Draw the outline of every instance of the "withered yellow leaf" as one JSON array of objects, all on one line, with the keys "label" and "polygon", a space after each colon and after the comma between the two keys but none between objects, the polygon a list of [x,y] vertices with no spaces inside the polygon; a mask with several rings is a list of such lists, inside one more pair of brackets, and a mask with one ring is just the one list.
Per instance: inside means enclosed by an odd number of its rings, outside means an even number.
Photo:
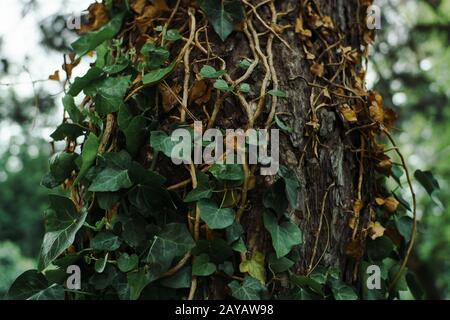
[{"label": "withered yellow leaf", "polygon": [[399,203],[395,198],[391,196],[386,199],[385,200],[384,207],[388,213],[393,213],[397,210]]},{"label": "withered yellow leaf", "polygon": [[107,10],[105,5],[101,3],[94,3],[90,5],[88,9],[89,13],[89,19],[87,24],[85,24],[81,25],[80,31],[84,33],[96,30],[102,26],[108,21],[108,17]]},{"label": "withered yellow leaf", "polygon": [[339,109],[340,112],[344,118],[347,122],[354,123],[358,121],[356,113],[348,104],[343,104]]},{"label": "withered yellow leaf", "polygon": [[386,229],[378,222],[373,223],[372,221],[369,226],[370,228],[371,235],[370,236],[372,240],[374,240],[378,238],[383,236]]},{"label": "withered yellow leaf", "polygon": [[60,81],[59,71],[57,70],[54,72],[55,73],[49,76],[49,80],[58,81]]},{"label": "withered yellow leaf", "polygon": [[324,73],[324,65],[322,64],[314,63],[310,68],[311,73],[316,76],[322,77]]}]

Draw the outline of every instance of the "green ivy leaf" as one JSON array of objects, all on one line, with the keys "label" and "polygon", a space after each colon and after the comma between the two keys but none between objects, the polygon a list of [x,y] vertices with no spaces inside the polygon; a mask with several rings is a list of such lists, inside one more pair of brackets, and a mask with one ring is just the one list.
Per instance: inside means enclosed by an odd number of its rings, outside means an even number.
[{"label": "green ivy leaf", "polygon": [[230,261],[225,261],[224,263],[219,265],[218,268],[218,270],[224,272],[226,275],[231,276],[234,274],[234,267],[232,262]]},{"label": "green ivy leaf", "polygon": [[74,186],[78,184],[81,179],[86,175],[88,171],[95,162],[97,155],[98,147],[99,149],[100,140],[97,136],[91,133],[86,140],[83,146],[81,157],[81,167],[77,177],[74,182]]},{"label": "green ivy leaf", "polygon": [[142,291],[148,284],[152,282],[153,278],[151,274],[144,271],[145,270],[141,270],[137,272],[128,273],[127,275],[127,279],[129,294],[129,299],[132,300],[137,300],[140,296]]},{"label": "green ivy leaf", "polygon": [[164,68],[159,69],[148,72],[150,73],[145,74],[143,78],[142,79],[143,84],[146,85],[153,85],[159,82],[172,72],[176,65],[176,62],[172,62],[170,65]]},{"label": "green ivy leaf", "polygon": [[336,300],[358,300],[358,296],[352,287],[351,287],[342,281],[340,280],[333,280],[335,281],[331,281],[331,288],[333,295]]},{"label": "green ivy leaf", "polygon": [[246,276],[242,284],[237,281],[232,281],[228,286],[231,290],[231,295],[235,298],[239,300],[260,300],[263,293],[265,293],[266,289],[259,280],[249,276]]},{"label": "green ivy leaf", "polygon": [[198,201],[202,199],[210,199],[213,193],[213,189],[211,187],[209,183],[208,175],[200,171],[198,172],[197,173],[197,178],[198,184],[196,189],[194,189],[185,196],[184,202],[193,202]]},{"label": "green ivy leaf", "polygon": [[108,210],[109,209],[120,200],[120,196],[118,193],[114,192],[99,192],[95,195],[97,196],[97,201],[100,208],[104,210]]},{"label": "green ivy leaf", "polygon": [[132,159],[130,155],[124,150],[119,151],[121,152],[111,152],[103,154],[103,158],[108,166],[113,168],[125,170],[130,169],[130,168],[132,164]]},{"label": "green ivy leaf", "polygon": [[176,155],[172,155],[172,151],[174,147],[179,143],[175,141],[172,141],[171,136],[168,136],[165,132],[161,131],[152,131],[150,138],[150,144],[155,151],[161,152],[165,155],[170,158],[174,157],[179,156],[180,160],[187,161],[191,161],[191,155],[189,154]]},{"label": "green ivy leaf", "polygon": [[144,218],[138,216],[134,216],[122,222],[123,226],[122,225],[123,230],[121,236],[126,243],[133,248],[137,248],[143,244],[143,242],[147,241],[147,235],[146,228],[147,224]]},{"label": "green ivy leaf", "polygon": [[164,39],[168,40],[169,41],[176,41],[182,39],[182,37],[179,31],[180,30],[174,29],[170,29],[165,32]]},{"label": "green ivy leaf", "polygon": [[87,95],[95,95],[94,99],[95,105],[95,110],[100,114],[105,115],[110,113],[117,112],[123,104],[123,98],[127,92],[128,88],[131,78],[131,76],[124,76],[120,77],[109,77],[99,81],[92,84],[84,90]]},{"label": "green ivy leaf", "polygon": [[310,289],[319,295],[322,296],[324,295],[323,288],[323,284],[322,284],[311,278],[306,276],[300,276],[292,274],[290,277],[290,281],[295,285],[304,289]]},{"label": "green ivy leaf", "polygon": [[213,263],[209,262],[210,260],[209,256],[206,254],[202,254],[194,258],[192,269],[192,275],[199,276],[207,276],[211,275],[215,273],[217,269],[215,265]]},{"label": "green ivy leaf", "polygon": [[413,219],[407,216],[403,216],[395,219],[395,224],[398,231],[403,238],[407,241],[411,238],[413,225]]},{"label": "green ivy leaf", "polygon": [[56,182],[60,184],[65,180],[71,176],[72,171],[76,169],[76,159],[78,158],[78,154],[75,153],[59,152],[52,156],[50,163],[50,173]]},{"label": "green ivy leaf", "polygon": [[402,167],[398,165],[393,165],[391,171],[391,176],[392,176],[399,186],[401,186],[401,182],[400,180],[401,178],[404,174]]},{"label": "green ivy leaf", "polygon": [[440,188],[438,181],[435,179],[431,171],[424,171],[419,170],[415,171],[414,176],[418,182],[422,185],[430,196],[437,190],[441,189]]},{"label": "green ivy leaf", "polygon": [[105,269],[108,259],[109,252],[105,256],[99,259],[95,262],[95,264],[94,268],[97,273],[103,273],[103,272]]},{"label": "green ivy leaf", "polygon": [[234,28],[234,26],[240,22],[244,19],[244,11],[240,0],[200,0],[199,4],[201,8],[205,13],[209,21],[213,27],[215,31],[224,42],[232,32]]},{"label": "green ivy leaf", "polygon": [[277,97],[285,98],[287,97],[287,93],[283,91],[279,90],[271,90],[267,92],[269,95]]},{"label": "green ivy leaf", "polygon": [[74,98],[70,95],[66,94],[62,100],[63,102],[64,110],[68,113],[70,118],[73,122],[77,124],[81,124],[85,117],[75,104]]},{"label": "green ivy leaf", "polygon": [[275,274],[284,272],[290,269],[295,263],[291,260],[285,257],[277,258],[275,254],[271,254],[269,258],[269,269]]},{"label": "green ivy leaf", "polygon": [[292,208],[296,209],[298,206],[298,190],[300,186],[295,174],[295,172],[291,170],[284,166],[280,166],[279,175],[284,179],[285,185],[286,195]]},{"label": "green ivy leaf", "polygon": [[372,261],[380,261],[389,256],[393,249],[394,249],[394,245],[390,238],[389,238],[385,236],[378,238],[374,240],[367,240],[366,245],[367,254]]},{"label": "green ivy leaf", "polygon": [[49,189],[52,189],[60,185],[61,183],[54,178],[50,172],[47,172],[42,178],[40,184],[45,187]]},{"label": "green ivy leaf", "polygon": [[246,70],[251,67],[252,61],[248,59],[243,59],[239,61],[238,65],[241,69]]},{"label": "green ivy leaf", "polygon": [[189,266],[183,268],[174,275],[166,278],[162,279],[161,284],[166,287],[174,289],[179,289],[190,288],[191,282],[192,268]]},{"label": "green ivy leaf", "polygon": [[302,243],[302,234],[300,230],[296,225],[289,221],[282,222],[281,224],[278,224],[276,217],[271,213],[266,211],[263,215],[264,221],[264,225],[271,235],[272,239],[272,244],[276,253],[278,259],[286,255],[291,251],[293,246],[298,245]]},{"label": "green ivy leaf", "polygon": [[123,130],[126,140],[126,148],[129,153],[134,157],[138,152],[144,143],[147,139],[146,134],[146,128],[147,120],[142,116],[135,116],[131,121],[127,128]]},{"label": "green ivy leaf", "polygon": [[129,66],[130,62],[126,57],[123,56],[119,58],[119,61],[115,62],[117,63],[107,66],[103,67],[103,71],[108,74],[111,75],[117,74],[123,71]]},{"label": "green ivy leaf", "polygon": [[438,182],[433,175],[431,171],[425,171],[417,170],[414,174],[415,177],[418,182],[424,187],[434,203],[440,208],[444,211],[444,206],[439,196],[440,187]]},{"label": "green ivy leaf", "polygon": [[232,89],[225,80],[219,79],[217,79],[214,84],[214,88],[215,88],[221,91],[226,92],[231,92],[232,90]]},{"label": "green ivy leaf", "polygon": [[118,236],[117,236],[110,232],[101,232],[95,236],[90,242],[90,246],[93,250],[104,251],[113,251],[117,250],[120,246],[121,245],[121,241]]},{"label": "green ivy leaf", "polygon": [[95,49],[96,55],[97,60],[96,58],[95,66],[101,69],[105,67],[107,65],[107,61],[111,53],[109,49],[109,46],[108,41],[106,41],[101,44]]},{"label": "green ivy leaf", "polygon": [[234,211],[230,208],[219,208],[215,202],[211,200],[200,200],[198,203],[198,208],[199,208],[202,220],[207,224],[210,229],[224,229],[232,225],[235,219]]},{"label": "green ivy leaf", "polygon": [[170,53],[166,48],[162,47],[158,47],[156,46],[152,43],[147,43],[142,47],[141,52],[145,59],[145,64],[148,69],[157,69],[161,67],[169,58],[170,57]]},{"label": "green ivy leaf", "polygon": [[276,212],[279,217],[285,214],[288,207],[287,195],[285,191],[285,184],[280,178],[268,189],[264,195],[263,200],[263,204],[265,208],[271,209]]},{"label": "green ivy leaf", "polygon": [[80,136],[84,134],[83,133],[86,129],[83,127],[77,124],[68,123],[64,123],[60,125],[59,125],[55,131],[49,136],[56,141],[60,141],[65,139],[66,138],[71,139],[69,140],[74,140]]},{"label": "green ivy leaf", "polygon": [[214,164],[209,170],[209,171],[214,177],[220,181],[229,181],[240,182],[242,183],[245,177],[244,176],[244,172],[242,168],[242,165],[238,164]]},{"label": "green ivy leaf", "polygon": [[424,298],[424,290],[417,277],[416,274],[412,273],[413,272],[409,272],[405,275],[408,287],[415,298],[417,300],[423,300]]},{"label": "green ivy leaf", "polygon": [[212,262],[218,265],[224,262],[228,259],[233,256],[233,252],[230,246],[221,238],[214,238],[212,241],[202,240],[197,241],[196,247],[192,251],[193,254],[197,256],[203,253],[207,254],[210,258]]},{"label": "green ivy leaf", "polygon": [[200,71],[200,76],[203,78],[208,79],[206,78],[216,79],[224,75],[226,72],[225,70],[221,70],[217,71],[214,67],[207,65],[203,65],[202,69]]},{"label": "green ivy leaf", "polygon": [[63,300],[65,299],[65,295],[64,288],[62,285],[58,284],[54,283],[56,284],[53,284],[49,287],[36,293],[27,299],[28,300],[39,300],[37,301],[46,300]]},{"label": "green ivy leaf", "polygon": [[123,170],[110,167],[107,167],[100,172],[95,178],[89,188],[89,191],[96,192],[113,192],[117,191],[121,189],[125,189],[129,188],[133,185],[130,179],[128,174],[128,170]]},{"label": "green ivy leaf", "polygon": [[145,216],[150,215],[154,216],[156,219],[160,213],[167,212],[175,208],[173,201],[170,195],[166,189],[156,186],[136,186],[128,193],[128,198],[132,205],[137,208],[139,212]]},{"label": "green ivy leaf", "polygon": [[236,241],[244,234],[244,230],[241,224],[239,224],[236,222],[227,228],[226,229],[226,238],[228,243],[230,244]]},{"label": "green ivy leaf", "polygon": [[96,31],[90,32],[82,36],[72,44],[72,47],[76,53],[80,56],[82,56],[96,48],[105,41],[113,38],[120,30],[124,16],[124,13],[121,13],[112,18],[109,22]]},{"label": "green ivy leaf", "polygon": [[247,83],[242,83],[239,88],[240,92],[245,93],[249,93],[250,91],[250,85]]},{"label": "green ivy leaf", "polygon": [[412,211],[410,206],[408,202],[404,199],[400,193],[397,194],[397,193],[392,192],[392,193],[396,200],[398,200],[401,206],[405,209],[411,212]]},{"label": "green ivy leaf", "polygon": [[168,136],[165,132],[161,131],[152,131],[151,133],[150,140],[150,144],[152,148],[156,151],[162,152],[165,155],[170,158],[171,158],[173,149],[176,144],[176,143],[172,141],[170,136]]},{"label": "green ivy leaf", "polygon": [[278,127],[279,128],[283,131],[288,133],[292,133],[293,131],[294,130],[290,127],[282,120],[276,115],[275,118],[275,122]]},{"label": "green ivy leaf", "polygon": [[51,205],[49,210],[47,210],[46,214],[48,221],[47,229],[44,237],[39,256],[38,266],[38,270],[42,271],[74,242],[76,233],[83,225],[87,215],[87,211],[84,207],[78,213],[73,202],[68,198],[56,195],[49,195],[50,203]]},{"label": "green ivy leaf", "polygon": [[242,238],[240,238],[232,244],[232,249],[237,252],[241,253],[245,253],[247,252],[247,248],[245,244],[245,243]]},{"label": "green ivy leaf", "polygon": [[150,269],[150,274],[149,276],[152,281],[169,269],[174,259],[178,257],[182,257],[184,255],[196,245],[185,225],[176,223],[168,223],[159,234],[155,236],[144,262],[149,263]]},{"label": "green ivy leaf", "polygon": [[259,280],[260,282],[264,284],[265,282],[265,256],[261,253],[257,251],[254,251],[251,258],[246,260],[242,261],[239,267],[241,273],[247,273],[254,278]]},{"label": "green ivy leaf", "polygon": [[84,76],[80,77],[76,77],[68,92],[68,96],[76,97],[81,91],[87,87],[93,82],[97,80],[102,76],[103,72],[103,70],[97,67],[91,67]]},{"label": "green ivy leaf", "polygon": [[117,264],[120,271],[125,272],[125,273],[133,270],[138,267],[139,259],[139,257],[135,254],[129,255],[128,253],[125,253],[121,254],[117,261]]},{"label": "green ivy leaf", "polygon": [[48,283],[44,275],[36,270],[28,270],[23,273],[14,281],[9,290],[6,297],[10,300],[25,300],[37,293],[44,290],[48,287]]}]

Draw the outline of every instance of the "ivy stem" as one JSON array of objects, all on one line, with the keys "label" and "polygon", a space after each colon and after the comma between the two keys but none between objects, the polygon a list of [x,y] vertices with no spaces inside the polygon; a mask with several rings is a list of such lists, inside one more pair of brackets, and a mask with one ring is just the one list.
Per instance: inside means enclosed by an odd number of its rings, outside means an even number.
[{"label": "ivy stem", "polygon": [[386,128],[381,128],[386,135],[390,141],[401,160],[403,168],[404,168],[409,188],[412,196],[413,206],[413,223],[411,236],[405,256],[399,270],[389,286],[388,291],[390,292],[393,288],[403,273],[412,251],[415,241],[417,227],[416,204],[416,197],[412,183],[408,167],[406,163],[405,159],[403,155],[399,150],[392,136]]}]

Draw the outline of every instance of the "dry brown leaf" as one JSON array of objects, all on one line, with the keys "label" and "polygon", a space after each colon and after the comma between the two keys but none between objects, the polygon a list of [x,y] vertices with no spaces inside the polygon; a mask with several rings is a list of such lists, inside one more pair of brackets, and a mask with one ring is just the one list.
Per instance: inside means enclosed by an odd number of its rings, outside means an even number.
[{"label": "dry brown leaf", "polygon": [[384,112],[382,108],[378,103],[373,103],[369,108],[369,112],[370,116],[373,120],[377,122],[382,123],[384,122]]},{"label": "dry brown leaf", "polygon": [[146,0],[129,0],[130,6],[136,13],[141,14],[142,14],[144,8],[146,4]]},{"label": "dry brown leaf", "polygon": [[330,16],[325,16],[322,18],[323,26],[326,28],[330,29],[334,29],[334,24]]},{"label": "dry brown leaf", "polygon": [[306,59],[309,60],[314,60],[316,58],[315,55],[309,52],[307,52]]},{"label": "dry brown leaf", "polygon": [[58,81],[60,81],[59,71],[57,70],[54,72],[55,73],[49,76],[49,80]]},{"label": "dry brown leaf", "polygon": [[385,204],[385,199],[384,199],[380,197],[376,197],[375,200],[376,204],[379,206],[381,206]]},{"label": "dry brown leaf", "polygon": [[380,172],[388,176],[389,175],[390,175],[392,167],[392,163],[390,159],[386,159],[379,161],[376,165],[376,169]]},{"label": "dry brown leaf", "polygon": [[374,41],[374,32],[372,31],[368,31],[364,33],[363,37],[363,41],[365,45],[368,45],[373,43]]},{"label": "dry brown leaf", "polygon": [[312,37],[312,33],[311,30],[305,29],[304,29],[302,17],[301,19],[300,17],[296,19],[295,28],[295,32],[299,34],[301,39],[309,38]]},{"label": "dry brown leaf", "polygon": [[372,221],[369,225],[371,235],[370,236],[372,240],[374,240],[383,236],[386,229],[378,222],[373,223]]},{"label": "dry brown leaf", "polygon": [[82,24],[80,30],[83,34],[84,33],[96,30],[102,26],[108,21],[108,17],[107,10],[105,5],[101,3],[94,3],[90,5],[88,9],[89,13],[89,19],[87,24]]},{"label": "dry brown leaf", "polygon": [[353,201],[353,215],[350,217],[349,222],[349,226],[352,230],[353,229],[356,227],[357,217],[358,219],[360,215],[360,211],[361,211],[363,207],[363,203],[361,200],[357,199]]},{"label": "dry brown leaf", "polygon": [[360,216],[360,211],[362,210],[363,206],[363,202],[360,200],[358,199],[353,202],[353,211],[355,216],[358,217]]},{"label": "dry brown leaf", "polygon": [[387,212],[392,214],[393,213],[397,210],[399,203],[395,198],[391,196],[386,199],[385,200],[384,207]]},{"label": "dry brown leaf", "polygon": [[322,77],[324,73],[324,65],[322,64],[314,63],[310,68],[311,73],[316,76]]},{"label": "dry brown leaf", "polygon": [[193,102],[193,101],[199,105],[203,104],[209,101],[211,96],[211,89],[209,88],[204,80],[196,80],[193,85],[191,89],[189,98],[189,102]]},{"label": "dry brown leaf", "polygon": [[396,121],[398,117],[397,113],[393,110],[389,108],[384,110],[384,124],[387,129],[389,129],[393,128]]},{"label": "dry brown leaf", "polygon": [[165,1],[166,0],[155,0],[152,4],[145,6],[140,17],[136,18],[136,24],[142,33],[146,33],[146,32],[151,25],[152,20],[159,17],[165,12],[169,11],[170,10]]},{"label": "dry brown leaf", "polygon": [[160,84],[159,86],[159,90],[161,94],[162,98],[162,104],[164,112],[169,113],[177,104],[178,106],[179,102],[175,94],[178,95],[181,91],[182,87],[178,84],[173,87],[170,90],[167,86]]},{"label": "dry brown leaf", "polygon": [[340,112],[346,121],[350,123],[354,123],[358,121],[356,113],[348,104],[343,104],[339,109]]},{"label": "dry brown leaf", "polygon": [[357,240],[353,240],[345,246],[345,254],[350,257],[357,259],[358,259],[362,256],[363,252],[362,248],[361,241]]}]

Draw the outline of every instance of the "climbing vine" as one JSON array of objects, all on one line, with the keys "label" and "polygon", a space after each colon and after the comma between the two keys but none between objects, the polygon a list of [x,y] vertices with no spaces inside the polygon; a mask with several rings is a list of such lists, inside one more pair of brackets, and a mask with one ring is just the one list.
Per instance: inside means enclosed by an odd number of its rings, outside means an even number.
[{"label": "climbing vine", "polygon": [[[364,51],[351,46],[345,34],[338,29],[331,18],[323,14],[315,1],[301,0],[295,24],[284,24],[284,18],[295,10],[278,12],[275,0],[182,1],[106,0],[89,6],[90,18],[62,68],[65,72],[64,121],[51,136],[56,141],[65,141],[64,151],[55,153],[50,162],[50,171],[41,182],[49,189],[61,187],[66,195],[52,194],[46,216],[46,232],[40,253],[38,269],[26,272],[15,281],[8,294],[12,298],[52,298],[89,299],[93,297],[129,299],[186,298],[208,298],[208,284],[212,275],[219,276],[226,285],[227,295],[239,299],[291,298],[306,299],[383,299],[396,297],[398,291],[415,284],[413,275],[406,270],[406,263],[411,252],[417,227],[415,197],[408,168],[390,132],[394,125],[395,112],[383,107],[382,98],[375,92],[368,92],[364,86],[368,47],[375,35],[365,28],[365,10],[372,1],[359,1],[361,15],[356,26]],[[268,129],[276,126],[288,135],[292,133],[288,114],[278,111],[278,105],[288,96],[280,83],[274,60],[274,42],[292,50],[284,35],[286,30],[295,31],[310,69],[300,77],[309,89],[309,113],[304,132],[308,142],[304,147],[317,155],[322,146],[319,135],[322,109],[334,110],[346,129],[345,135],[355,135],[359,144],[347,146],[359,161],[358,191],[347,216],[353,239],[346,247],[346,254],[355,260],[352,283],[344,282],[339,270],[321,268],[324,252],[319,251],[317,235],[306,274],[300,275],[292,271],[300,257],[298,247],[302,245],[302,232],[289,213],[298,208],[299,182],[294,172],[283,165],[263,196],[262,211],[264,229],[270,236],[272,248],[268,257],[257,249],[251,235],[245,233],[241,222],[253,204],[249,195],[256,187],[255,176],[258,165],[249,164],[245,155],[241,164],[174,165],[170,159],[175,144],[169,135],[179,127],[194,131],[194,122],[201,122],[202,129],[234,127]],[[222,49],[213,44],[210,37],[217,37],[224,43],[233,31],[239,33],[251,52],[250,56],[240,57],[235,66],[226,65]],[[382,177],[393,177],[400,185],[404,173],[412,195],[412,207],[397,193],[387,191]],[[365,282],[367,265],[381,265],[383,285],[379,290],[368,290],[357,284]],[[69,265],[79,265],[83,276],[80,290],[69,290],[63,287]],[[97,58],[85,75],[72,79],[72,72],[84,56],[93,54]],[[324,211],[331,184],[323,197],[317,234],[330,227]],[[363,182],[366,178],[375,181],[372,200],[364,197]],[[365,177],[367,166],[377,169],[378,176]],[[419,180],[434,182],[428,173],[418,172]],[[397,165],[389,155],[393,151],[401,160]],[[390,142],[393,148],[385,150],[382,140]]]}]

